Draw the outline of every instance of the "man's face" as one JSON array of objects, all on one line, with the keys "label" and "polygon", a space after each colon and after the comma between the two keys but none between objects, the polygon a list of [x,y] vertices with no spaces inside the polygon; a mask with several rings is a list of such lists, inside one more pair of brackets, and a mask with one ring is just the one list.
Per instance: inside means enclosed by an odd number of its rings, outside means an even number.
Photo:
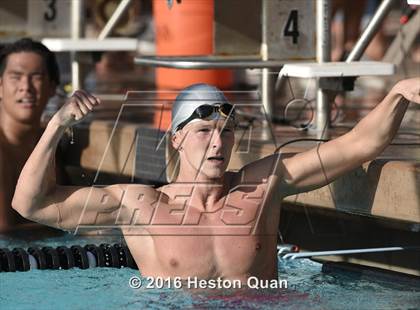
[{"label": "man's face", "polygon": [[22,123],[31,124],[39,122],[42,113],[50,97],[54,95],[56,84],[50,80],[45,64],[41,56],[33,52],[20,52],[10,54],[7,59],[5,69],[0,79],[0,94],[2,113],[6,113],[15,120]]},{"label": "man's face", "polygon": [[180,154],[183,168],[195,174],[191,176],[202,175],[210,179],[216,179],[222,177],[228,166],[230,159],[232,148],[234,144],[234,122],[230,118],[227,122],[225,118],[218,120],[198,120],[188,124],[181,130],[177,134],[178,141],[182,148]]}]

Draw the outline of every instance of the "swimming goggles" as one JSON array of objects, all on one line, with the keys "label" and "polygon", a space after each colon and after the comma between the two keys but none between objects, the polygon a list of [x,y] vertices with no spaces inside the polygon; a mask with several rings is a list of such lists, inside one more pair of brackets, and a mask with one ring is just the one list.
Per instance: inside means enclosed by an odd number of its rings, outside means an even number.
[{"label": "swimming goggles", "polygon": [[230,117],[234,119],[235,110],[233,105],[229,103],[223,103],[221,104],[210,105],[206,104],[202,105],[196,108],[190,117],[188,118],[177,127],[177,131],[181,129],[192,120],[197,118],[204,119],[210,116],[215,112],[226,118]]}]

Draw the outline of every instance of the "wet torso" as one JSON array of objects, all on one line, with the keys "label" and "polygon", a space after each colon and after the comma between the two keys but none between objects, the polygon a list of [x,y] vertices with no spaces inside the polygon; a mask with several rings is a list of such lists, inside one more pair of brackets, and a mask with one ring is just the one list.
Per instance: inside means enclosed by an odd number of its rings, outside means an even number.
[{"label": "wet torso", "polygon": [[225,195],[214,206],[207,206],[205,210],[186,204],[191,191],[183,185],[169,185],[159,189],[162,194],[156,193],[156,197],[160,197],[160,203],[154,203],[150,209],[140,209],[140,219],[135,223],[146,225],[141,227],[135,225],[128,229],[123,229],[127,243],[143,275],[148,276],[174,277],[178,276],[183,278],[196,276],[205,279],[214,278],[239,279],[245,282],[247,277],[254,276],[264,279],[272,279],[277,277],[277,257],[276,252],[277,236],[280,208],[278,200],[273,196],[273,191],[266,182],[261,184],[230,186],[229,194]]}]

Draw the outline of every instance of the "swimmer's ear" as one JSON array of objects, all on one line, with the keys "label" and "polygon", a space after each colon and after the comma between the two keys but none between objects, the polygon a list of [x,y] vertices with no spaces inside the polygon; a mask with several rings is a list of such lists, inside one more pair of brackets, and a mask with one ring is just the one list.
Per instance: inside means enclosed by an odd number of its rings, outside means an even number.
[{"label": "swimmer's ear", "polygon": [[183,140],[183,135],[181,133],[182,129],[177,131],[172,135],[171,139],[172,145],[175,150],[179,150],[181,147]]}]

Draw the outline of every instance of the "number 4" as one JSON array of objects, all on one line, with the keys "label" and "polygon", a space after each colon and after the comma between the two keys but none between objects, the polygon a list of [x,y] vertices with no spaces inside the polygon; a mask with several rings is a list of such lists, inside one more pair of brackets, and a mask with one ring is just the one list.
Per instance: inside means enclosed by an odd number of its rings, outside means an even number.
[{"label": "number 4", "polygon": [[291,35],[292,39],[293,44],[297,44],[298,42],[299,33],[298,28],[298,10],[292,10],[289,15],[288,19],[284,28],[283,35],[286,37]]}]

